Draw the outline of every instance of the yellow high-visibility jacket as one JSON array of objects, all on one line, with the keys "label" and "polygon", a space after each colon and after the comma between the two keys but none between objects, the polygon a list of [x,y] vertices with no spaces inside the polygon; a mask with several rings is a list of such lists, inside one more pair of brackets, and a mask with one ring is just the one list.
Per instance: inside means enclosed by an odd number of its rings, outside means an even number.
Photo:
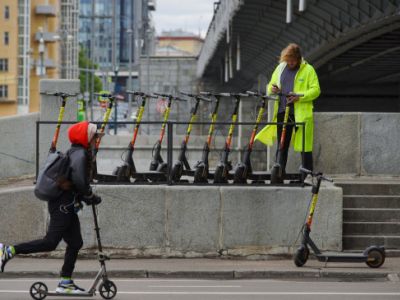
[{"label": "yellow high-visibility jacket", "polygon": [[[313,147],[313,102],[320,94],[320,88],[317,75],[313,67],[305,61],[303,60],[297,73],[294,80],[294,84],[293,93],[304,94],[294,105],[294,113],[296,122],[305,122],[305,152],[311,152]],[[277,125],[267,125],[257,134],[255,139],[269,146],[272,146],[277,137]],[[286,65],[285,61],[278,65],[274,71],[267,87],[267,94],[271,95],[272,84],[276,84],[281,89],[281,75]],[[298,126],[297,130],[294,133],[294,150],[301,153],[303,146],[303,126]],[[276,101],[274,107],[274,112],[272,122],[276,122],[280,102]]]}]

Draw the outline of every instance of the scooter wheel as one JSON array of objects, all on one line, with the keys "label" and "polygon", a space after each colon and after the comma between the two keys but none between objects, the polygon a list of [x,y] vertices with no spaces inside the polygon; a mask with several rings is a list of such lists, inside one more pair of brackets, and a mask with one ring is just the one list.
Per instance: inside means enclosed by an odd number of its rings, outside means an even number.
[{"label": "scooter wheel", "polygon": [[247,183],[247,181],[244,175],[245,169],[244,167],[240,166],[235,169],[234,178],[234,183]]},{"label": "scooter wheel", "polygon": [[100,294],[103,299],[112,299],[116,296],[117,292],[117,288],[113,281],[107,280],[105,280],[100,284],[99,289]]},{"label": "scooter wheel", "polygon": [[30,288],[30,294],[33,299],[38,300],[42,300],[46,298],[47,296],[48,289],[46,285],[42,282],[34,282]]},{"label": "scooter wheel", "polygon": [[280,166],[273,166],[271,170],[271,180],[270,178],[271,184],[279,184],[283,183],[282,172]]},{"label": "scooter wheel", "polygon": [[182,165],[180,164],[175,164],[172,169],[171,174],[171,179],[173,182],[177,182],[181,180],[180,179],[182,175]]},{"label": "scooter wheel", "polygon": [[385,253],[382,251],[378,249],[371,249],[368,253],[368,255],[366,263],[369,267],[374,268],[378,268],[381,266],[382,266],[385,261]]},{"label": "scooter wheel", "polygon": [[310,252],[308,248],[303,246],[300,246],[296,251],[296,252],[294,256],[294,262],[297,267],[301,267],[307,262],[309,255]]},{"label": "scooter wheel", "polygon": [[223,178],[224,167],[220,165],[221,166],[217,166],[215,170],[214,177],[214,183],[226,183],[226,181],[224,177]]},{"label": "scooter wheel", "polygon": [[194,175],[194,183],[203,183],[207,182],[207,179],[205,179],[203,173],[205,172],[205,168],[201,166],[195,168]]}]

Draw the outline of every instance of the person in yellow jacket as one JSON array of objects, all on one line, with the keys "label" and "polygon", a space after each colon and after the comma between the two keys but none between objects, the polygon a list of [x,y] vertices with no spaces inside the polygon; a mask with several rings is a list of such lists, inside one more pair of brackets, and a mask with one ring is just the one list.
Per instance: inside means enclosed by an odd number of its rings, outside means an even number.
[{"label": "person in yellow jacket", "polygon": [[[294,136],[294,150],[297,152],[302,152],[303,146],[303,135],[305,134],[305,151],[302,157],[302,166],[313,171],[313,160],[312,156],[313,140],[313,102],[320,94],[320,88],[318,78],[314,68],[303,59],[301,53],[301,48],[296,44],[292,43],[282,50],[279,64],[274,71],[267,87],[267,94],[270,95],[282,93],[283,94],[301,94],[305,95],[301,97],[295,96],[280,96],[279,102],[275,102],[273,118],[272,122],[283,122],[285,112],[285,108],[288,103],[291,107],[288,122],[305,122],[305,131],[303,126],[296,126]],[[266,125],[257,135],[255,139],[267,145],[272,146],[277,137],[279,142],[282,131],[282,126],[270,125]],[[284,174],[286,165],[289,147],[292,136],[293,126],[287,126],[285,146],[280,156],[280,164]],[[276,156],[278,156],[278,146]]]}]

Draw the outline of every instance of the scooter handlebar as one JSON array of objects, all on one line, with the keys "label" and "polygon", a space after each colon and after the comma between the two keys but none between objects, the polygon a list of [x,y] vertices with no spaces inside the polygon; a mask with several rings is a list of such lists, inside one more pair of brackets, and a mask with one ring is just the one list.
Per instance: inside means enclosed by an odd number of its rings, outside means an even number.
[{"label": "scooter handlebar", "polygon": [[78,95],[79,94],[71,94],[63,92],[42,92],[39,94],[44,95],[52,96],[63,97],[74,97]]},{"label": "scooter handlebar", "polygon": [[94,93],[95,96],[99,96],[105,98],[107,98],[112,101],[115,99],[115,96],[111,95],[113,94],[107,93]]},{"label": "scooter handlebar", "polygon": [[165,94],[154,92],[153,94],[158,96],[161,97],[167,98],[179,101],[187,101],[184,99],[180,98],[176,96],[174,96],[170,94]]},{"label": "scooter handlebar", "polygon": [[204,101],[209,102],[213,102],[209,99],[201,96],[200,95],[192,94],[180,91],[180,94],[185,95],[189,97],[198,99]]},{"label": "scooter handlebar", "polygon": [[333,182],[333,179],[323,176],[323,174],[319,172],[320,173],[315,173],[310,170],[309,170],[305,168],[301,167],[300,166],[299,171],[305,173],[305,174],[309,174],[314,177],[319,177],[323,180],[331,182]]},{"label": "scooter handlebar", "polygon": [[250,91],[246,91],[246,92],[249,96],[258,97],[268,100],[277,101],[280,99],[276,99],[275,97],[273,97],[266,95],[261,94],[257,92]]},{"label": "scooter handlebar", "polygon": [[158,98],[157,96],[149,94],[143,93],[145,92],[131,91],[126,91],[126,93],[131,94],[137,96],[145,97],[150,98]]},{"label": "scooter handlebar", "polygon": [[304,97],[304,94],[298,93],[276,93],[278,94],[273,94],[279,96],[284,96],[288,97],[289,96],[293,96]]}]

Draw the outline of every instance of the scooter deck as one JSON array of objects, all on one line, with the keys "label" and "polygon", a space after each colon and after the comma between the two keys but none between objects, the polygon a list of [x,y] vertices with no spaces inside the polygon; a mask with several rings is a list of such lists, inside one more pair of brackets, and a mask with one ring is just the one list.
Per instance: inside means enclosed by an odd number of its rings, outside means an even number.
[{"label": "scooter deck", "polygon": [[92,297],[95,295],[92,293],[80,293],[76,294],[70,293],[58,293],[54,291],[55,292],[45,292],[46,296],[50,296],[67,297]]},{"label": "scooter deck", "polygon": [[363,254],[364,253],[347,253],[327,252],[323,252],[320,254],[316,255],[317,259],[321,262],[366,262],[368,258],[368,256]]}]

